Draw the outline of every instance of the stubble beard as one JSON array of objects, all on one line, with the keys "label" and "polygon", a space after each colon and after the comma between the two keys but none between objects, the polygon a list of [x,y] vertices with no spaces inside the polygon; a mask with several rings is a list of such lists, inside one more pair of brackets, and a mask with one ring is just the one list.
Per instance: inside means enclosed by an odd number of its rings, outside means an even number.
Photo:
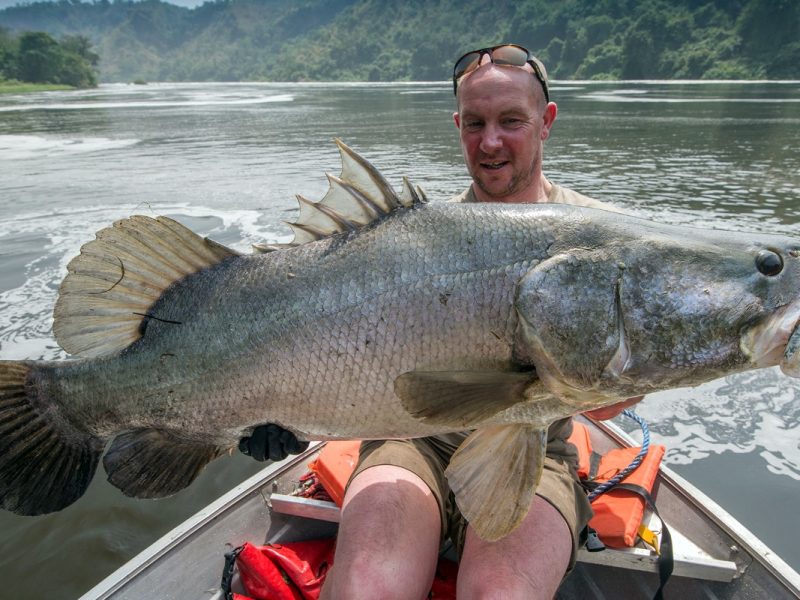
[{"label": "stubble beard", "polygon": [[[522,172],[518,171],[513,172],[507,186],[502,190],[498,192],[496,189],[492,189],[481,177],[473,175],[473,180],[478,187],[487,197],[499,200],[506,198],[524,189],[533,182],[537,170],[537,166],[540,162],[537,157],[534,157],[527,171]],[[535,198],[534,201],[539,198]]]}]

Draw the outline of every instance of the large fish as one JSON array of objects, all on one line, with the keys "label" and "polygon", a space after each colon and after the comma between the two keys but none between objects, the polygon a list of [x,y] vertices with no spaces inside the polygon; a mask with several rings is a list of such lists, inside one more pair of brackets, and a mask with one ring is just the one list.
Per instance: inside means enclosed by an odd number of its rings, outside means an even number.
[{"label": "large fish", "polygon": [[320,203],[302,202],[293,245],[262,254],[242,255],[200,237],[168,218],[131,217],[99,232],[70,264],[55,309],[54,334],[60,345],[78,360],[0,362],[0,496],[4,509],[31,515],[60,510],[83,494],[109,441],[103,462],[110,481],[128,495],[153,498],[172,494],[188,485],[200,470],[260,423],[275,422],[307,439],[412,437],[475,428],[454,457],[446,474],[463,512],[481,537],[496,540],[512,530],[526,513],[540,475],[547,428],[554,420],[651,391],[697,384],[737,371],[780,364],[787,375],[800,375],[800,243],[783,237],[693,230],[597,210],[567,206],[427,203],[408,182],[399,196],[370,164],[340,143],[344,170]]}]

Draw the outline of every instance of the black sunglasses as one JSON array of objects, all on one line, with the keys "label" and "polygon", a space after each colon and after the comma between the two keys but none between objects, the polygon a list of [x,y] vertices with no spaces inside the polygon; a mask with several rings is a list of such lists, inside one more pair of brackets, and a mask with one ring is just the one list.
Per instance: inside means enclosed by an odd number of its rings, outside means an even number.
[{"label": "black sunglasses", "polygon": [[453,72],[453,81],[454,95],[457,91],[458,80],[465,75],[478,68],[484,55],[488,55],[490,60],[493,64],[511,66],[522,67],[526,64],[530,64],[534,71],[534,75],[541,85],[547,102],[550,101],[546,76],[542,63],[525,48],[514,44],[505,44],[487,48],[467,52],[456,61]]}]

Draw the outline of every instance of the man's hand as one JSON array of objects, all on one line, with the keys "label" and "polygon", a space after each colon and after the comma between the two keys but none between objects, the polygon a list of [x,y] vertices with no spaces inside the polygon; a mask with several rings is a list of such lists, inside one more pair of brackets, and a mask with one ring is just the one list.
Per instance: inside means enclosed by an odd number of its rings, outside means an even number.
[{"label": "man's hand", "polygon": [[613,418],[619,415],[625,409],[641,401],[645,396],[636,396],[613,405],[612,405],[582,413],[592,419],[600,421]]},{"label": "man's hand", "polygon": [[283,460],[290,454],[297,454],[307,449],[309,442],[300,442],[293,433],[274,424],[267,424],[256,426],[250,437],[243,437],[239,443],[239,450],[244,454],[250,456],[259,461],[271,460],[276,461]]}]

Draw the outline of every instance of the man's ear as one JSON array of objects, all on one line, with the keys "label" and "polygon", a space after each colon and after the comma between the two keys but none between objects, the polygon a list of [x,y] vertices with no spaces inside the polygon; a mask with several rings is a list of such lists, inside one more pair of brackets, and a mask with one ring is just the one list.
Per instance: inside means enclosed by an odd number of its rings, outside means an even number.
[{"label": "man's ear", "polygon": [[458,111],[457,111],[453,113],[453,119],[456,126],[460,131],[460,115]]},{"label": "man's ear", "polygon": [[557,115],[557,106],[554,102],[549,102],[546,107],[543,116],[543,126],[541,132],[541,139],[544,140],[548,139],[550,130],[555,122]]}]

